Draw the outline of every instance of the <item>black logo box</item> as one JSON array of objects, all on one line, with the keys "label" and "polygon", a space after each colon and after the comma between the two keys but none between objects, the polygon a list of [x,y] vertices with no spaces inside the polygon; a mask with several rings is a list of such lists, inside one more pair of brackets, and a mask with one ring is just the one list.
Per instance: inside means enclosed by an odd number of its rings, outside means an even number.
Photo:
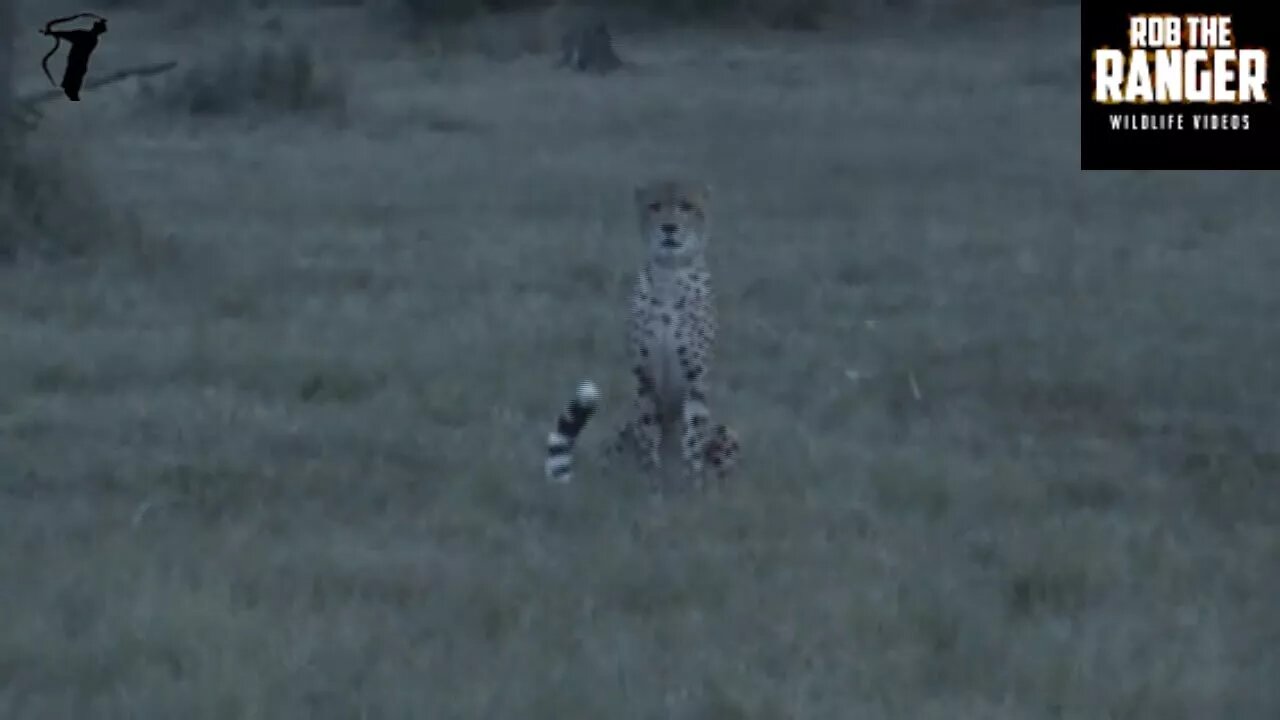
[{"label": "black logo box", "polygon": [[[1197,3],[1183,0],[1155,0],[1141,4],[1127,0],[1081,0],[1081,167],[1085,170],[1261,170],[1280,169],[1280,103],[1274,96],[1280,89],[1274,64],[1280,61],[1280,24],[1263,16],[1273,10],[1271,3],[1258,0],[1201,0]],[[1104,105],[1093,101],[1094,49],[1106,47],[1129,51],[1128,31],[1130,15],[1230,15],[1234,47],[1267,49],[1267,103],[1229,104],[1124,104]],[[1116,113],[1130,115],[1183,115],[1183,130],[1111,129],[1110,116]],[[1193,115],[1248,114],[1249,129],[1193,129]]]}]

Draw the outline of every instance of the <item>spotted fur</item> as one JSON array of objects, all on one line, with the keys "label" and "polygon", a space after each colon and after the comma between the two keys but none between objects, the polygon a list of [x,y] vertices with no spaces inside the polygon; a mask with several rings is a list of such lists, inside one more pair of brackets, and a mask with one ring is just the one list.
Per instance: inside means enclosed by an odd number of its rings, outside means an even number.
[{"label": "spotted fur", "polygon": [[[648,258],[637,274],[631,296],[627,331],[630,371],[636,384],[632,412],[607,447],[608,456],[631,455],[645,470],[658,474],[678,463],[683,466],[685,482],[700,484],[709,472],[718,478],[725,477],[736,462],[740,447],[735,433],[725,425],[713,423],[707,399],[707,380],[717,328],[712,287],[705,257],[709,226],[708,206],[709,192],[704,186],[664,179],[636,189],[635,202]],[[599,391],[587,380],[558,419],[556,429],[548,438],[546,469],[548,479],[565,483],[571,479],[573,451],[577,438],[595,411]]]}]

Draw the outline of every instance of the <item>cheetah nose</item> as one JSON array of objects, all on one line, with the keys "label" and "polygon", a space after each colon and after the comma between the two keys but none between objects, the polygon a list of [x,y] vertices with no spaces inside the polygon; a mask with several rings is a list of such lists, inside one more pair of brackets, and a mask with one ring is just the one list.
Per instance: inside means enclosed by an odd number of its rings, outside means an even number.
[{"label": "cheetah nose", "polygon": [[672,223],[665,223],[660,226],[660,228],[665,234],[670,235],[674,234],[678,228],[676,224]]}]

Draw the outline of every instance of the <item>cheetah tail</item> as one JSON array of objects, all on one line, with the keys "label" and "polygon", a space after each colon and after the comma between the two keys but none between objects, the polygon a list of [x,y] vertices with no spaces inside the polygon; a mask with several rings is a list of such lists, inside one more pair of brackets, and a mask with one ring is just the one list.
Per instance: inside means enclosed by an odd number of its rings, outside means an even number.
[{"label": "cheetah tail", "polygon": [[574,397],[557,419],[556,428],[549,434],[547,442],[547,455],[545,463],[545,476],[550,481],[564,483],[570,482],[572,475],[573,449],[578,436],[596,410],[599,397],[599,391],[592,381],[585,381],[578,386]]}]

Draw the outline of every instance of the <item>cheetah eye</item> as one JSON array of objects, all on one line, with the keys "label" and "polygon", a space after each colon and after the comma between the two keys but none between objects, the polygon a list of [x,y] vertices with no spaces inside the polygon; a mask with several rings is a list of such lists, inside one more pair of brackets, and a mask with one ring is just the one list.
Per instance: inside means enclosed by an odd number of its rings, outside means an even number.
[{"label": "cheetah eye", "polygon": [[679,209],[683,212],[692,212],[694,208],[692,203],[686,200],[682,200],[679,204]]},{"label": "cheetah eye", "polygon": [[648,210],[655,213],[661,210],[661,203],[656,201],[648,204]]}]

